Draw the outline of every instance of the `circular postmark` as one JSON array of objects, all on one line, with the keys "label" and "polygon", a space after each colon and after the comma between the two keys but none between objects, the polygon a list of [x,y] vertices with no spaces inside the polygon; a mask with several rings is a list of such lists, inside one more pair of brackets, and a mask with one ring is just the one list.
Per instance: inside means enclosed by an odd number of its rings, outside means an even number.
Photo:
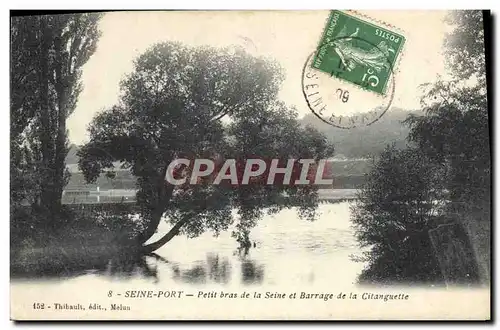
[{"label": "circular postmark", "polygon": [[[302,71],[302,90],[306,103],[314,115],[324,122],[336,127],[346,129],[371,125],[382,117],[392,104],[395,90],[395,82],[393,64],[381,49],[376,45],[362,38],[350,36],[350,40],[355,39],[361,50],[357,51],[337,49],[347,37],[331,39],[326,43],[321,45],[308,56]],[[318,54],[322,55],[322,59],[334,58],[334,66],[322,65],[323,69],[315,68],[318,63]],[[385,73],[385,80],[379,78]],[[323,68],[328,66],[328,71]]]}]

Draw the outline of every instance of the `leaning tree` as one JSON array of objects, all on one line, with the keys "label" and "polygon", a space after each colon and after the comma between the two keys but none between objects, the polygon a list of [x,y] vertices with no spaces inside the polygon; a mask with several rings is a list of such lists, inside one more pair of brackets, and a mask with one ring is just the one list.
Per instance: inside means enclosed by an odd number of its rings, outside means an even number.
[{"label": "leaning tree", "polygon": [[[137,202],[140,210],[142,226],[135,238],[144,253],[154,251],[180,233],[194,237],[210,229],[217,234],[236,222],[233,236],[241,243],[248,243],[250,230],[266,212],[277,212],[285,207],[297,206],[301,217],[313,220],[318,203],[317,188],[311,185],[268,185],[263,182],[255,182],[249,185],[214,185],[207,182],[179,186],[171,184],[165,180],[169,163],[180,158],[221,158],[243,160],[250,158],[281,159],[318,159],[330,156],[333,150],[324,137],[314,129],[299,125],[296,111],[276,99],[283,76],[280,67],[271,60],[251,56],[241,49],[202,47],[191,48],[179,43],[165,42],[153,46],[136,59],[133,71],[121,81],[121,96],[118,104],[98,114],[89,126],[90,140],[79,152],[79,165],[88,181],[92,182],[102,173],[113,168],[113,162],[119,161],[137,177]],[[173,227],[156,242],[148,242],[157,230],[162,218],[170,222]]]}]

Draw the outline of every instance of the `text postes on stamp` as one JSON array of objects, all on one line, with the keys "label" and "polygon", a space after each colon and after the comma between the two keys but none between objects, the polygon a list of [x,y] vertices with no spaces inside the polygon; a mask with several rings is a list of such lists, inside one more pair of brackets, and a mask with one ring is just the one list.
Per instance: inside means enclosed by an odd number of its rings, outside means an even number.
[{"label": "text postes on stamp", "polygon": [[330,14],[316,53],[312,62],[312,67],[319,70],[337,77],[366,89],[382,95],[386,94],[394,65],[403,48],[405,41],[404,36],[384,26],[371,23],[337,10],[333,10]]},{"label": "text postes on stamp", "polygon": [[302,90],[306,103],[313,114],[324,122],[336,127],[346,129],[370,125],[379,120],[390,107],[394,98],[395,92],[396,80],[394,68],[401,55],[406,40],[401,33],[392,32],[389,25],[373,20],[354,12],[348,14],[335,10],[330,12],[324,32],[319,44],[307,59],[304,65],[302,75]]}]

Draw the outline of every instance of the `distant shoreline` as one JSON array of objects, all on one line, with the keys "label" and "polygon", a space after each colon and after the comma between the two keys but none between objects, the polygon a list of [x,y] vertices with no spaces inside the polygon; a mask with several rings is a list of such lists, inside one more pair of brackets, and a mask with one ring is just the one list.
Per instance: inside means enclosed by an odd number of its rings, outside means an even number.
[{"label": "distant shoreline", "polygon": [[[63,204],[67,205],[76,204],[96,204],[119,203],[134,203],[136,190],[132,189],[107,189],[109,190],[72,192],[65,191],[63,194]],[[350,200],[357,199],[356,195],[359,189],[351,189],[347,188],[343,189],[326,189],[320,188],[318,191],[320,201],[325,201]]]}]

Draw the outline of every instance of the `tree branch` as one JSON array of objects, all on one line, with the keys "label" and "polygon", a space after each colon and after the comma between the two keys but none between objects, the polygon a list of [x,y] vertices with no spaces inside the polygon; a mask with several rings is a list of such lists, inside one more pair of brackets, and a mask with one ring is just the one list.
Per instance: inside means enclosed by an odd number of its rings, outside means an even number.
[{"label": "tree branch", "polygon": [[162,238],[155,242],[144,246],[143,248],[145,253],[151,253],[156,250],[163,246],[163,245],[167,243],[177,235],[182,227],[183,226],[188,222],[190,218],[186,216],[178,222],[171,228],[169,232],[165,234]]}]

